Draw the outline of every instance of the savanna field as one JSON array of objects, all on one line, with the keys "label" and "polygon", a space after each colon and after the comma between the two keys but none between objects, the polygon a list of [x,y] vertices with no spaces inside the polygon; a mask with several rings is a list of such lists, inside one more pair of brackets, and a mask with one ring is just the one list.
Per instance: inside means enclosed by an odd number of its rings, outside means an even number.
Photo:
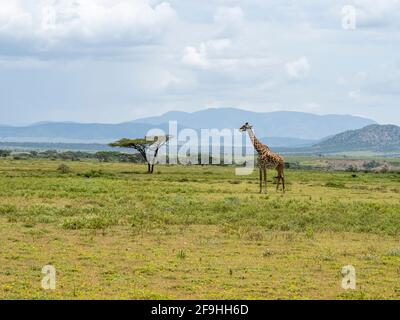
[{"label": "savanna field", "polygon": [[[204,166],[157,166],[154,175],[146,174],[147,166],[127,163],[100,163],[95,161],[67,162],[65,170],[58,170],[61,161],[3,159],[0,163],[0,299],[294,299],[400,299],[400,173],[333,172],[290,169],[286,171],[287,193],[276,192],[273,179],[275,172],[269,171],[269,194],[259,194],[258,171],[249,176],[236,176],[234,167]],[[42,266],[55,265],[57,272],[57,287],[53,292],[41,289]],[[347,265],[356,267],[357,290],[344,290],[341,286],[341,268]]]}]

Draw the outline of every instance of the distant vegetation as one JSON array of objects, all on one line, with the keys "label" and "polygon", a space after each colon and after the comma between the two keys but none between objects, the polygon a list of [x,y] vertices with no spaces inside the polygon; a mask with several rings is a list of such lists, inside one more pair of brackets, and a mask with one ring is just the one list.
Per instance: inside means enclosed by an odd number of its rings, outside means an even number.
[{"label": "distant vegetation", "polygon": [[0,157],[3,157],[1,158],[9,156],[11,153],[11,151],[9,150],[0,150]]},{"label": "distant vegetation", "polygon": [[[394,159],[379,157],[370,157],[350,158],[346,156],[326,157],[322,156],[318,157],[300,157],[292,156],[286,158],[286,168],[294,170],[308,170],[331,171],[364,172],[400,172],[400,159],[392,158]],[[130,163],[145,164],[146,161],[140,153],[128,153],[113,151],[101,151],[94,153],[78,151],[72,151],[58,152],[54,150],[50,150],[41,152],[36,151],[24,152],[12,152],[8,150],[0,150],[0,158],[10,158],[15,160],[46,159],[54,161],[87,161],[96,160],[103,163]],[[209,163],[218,166],[235,166],[224,164],[224,158],[222,154],[219,159],[209,156]],[[202,166],[201,162],[204,157],[200,153],[198,156],[198,164]],[[187,165],[189,166],[194,163],[189,161]],[[167,164],[169,163],[168,156],[166,158]]]},{"label": "distant vegetation", "polygon": [[106,151],[101,151],[94,153],[78,151],[71,151],[59,152],[55,150],[40,151],[20,152],[12,152],[8,150],[0,150],[0,157],[9,157],[16,160],[43,159],[69,161],[78,161],[93,160],[97,160],[101,162],[121,162],[142,163],[143,160],[140,154],[129,154],[120,152]]}]

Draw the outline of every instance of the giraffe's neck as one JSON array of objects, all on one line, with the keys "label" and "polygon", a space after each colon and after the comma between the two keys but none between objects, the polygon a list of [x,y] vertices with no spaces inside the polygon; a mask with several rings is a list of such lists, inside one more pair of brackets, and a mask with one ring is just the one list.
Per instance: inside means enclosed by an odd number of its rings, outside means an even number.
[{"label": "giraffe's neck", "polygon": [[268,149],[268,147],[259,141],[256,137],[252,129],[248,129],[247,131],[254,147],[257,152],[259,153],[264,150],[267,149]]}]

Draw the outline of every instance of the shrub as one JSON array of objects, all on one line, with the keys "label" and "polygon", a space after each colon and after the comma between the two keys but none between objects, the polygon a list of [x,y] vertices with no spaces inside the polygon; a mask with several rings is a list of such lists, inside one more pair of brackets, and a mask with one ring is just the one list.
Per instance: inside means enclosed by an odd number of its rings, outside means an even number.
[{"label": "shrub", "polygon": [[0,205],[0,215],[12,214],[17,212],[17,207],[15,205],[5,204],[4,205]]},{"label": "shrub", "polygon": [[328,182],[324,185],[327,187],[336,188],[345,188],[345,184],[341,182],[337,182],[331,181],[332,182]]},{"label": "shrub", "polygon": [[378,161],[372,160],[373,161],[364,162],[363,167],[368,170],[374,169],[380,166],[381,165]]},{"label": "shrub", "polygon": [[309,227],[307,227],[305,235],[307,239],[314,239],[314,234],[315,234],[313,229],[310,225]]},{"label": "shrub", "polygon": [[65,229],[71,230],[88,229],[96,230],[103,229],[103,230],[109,227],[117,224],[118,222],[116,218],[104,216],[88,215],[89,216],[74,217],[68,218],[64,220],[61,226]]},{"label": "shrub", "polygon": [[60,164],[57,169],[57,171],[63,174],[67,174],[71,172],[71,171],[70,167],[65,164]]},{"label": "shrub", "polygon": [[177,255],[178,258],[183,260],[183,259],[187,258],[185,257],[187,256],[185,251],[184,250],[180,250]]},{"label": "shrub", "polygon": [[398,257],[400,257],[400,248],[396,248],[391,250],[387,253],[387,256]]},{"label": "shrub", "polygon": [[92,178],[109,177],[114,177],[114,174],[110,173],[104,172],[101,170],[90,170],[90,171],[83,173],[78,173],[78,176],[82,176],[88,178]]},{"label": "shrub", "polygon": [[0,157],[6,157],[10,156],[11,152],[10,150],[0,150]]},{"label": "shrub", "polygon": [[380,170],[380,173],[387,173],[391,170],[389,170],[389,167],[386,163]]},{"label": "shrub", "polygon": [[357,172],[359,171],[357,167],[358,166],[353,165],[349,165],[346,169],[345,171],[350,172]]}]

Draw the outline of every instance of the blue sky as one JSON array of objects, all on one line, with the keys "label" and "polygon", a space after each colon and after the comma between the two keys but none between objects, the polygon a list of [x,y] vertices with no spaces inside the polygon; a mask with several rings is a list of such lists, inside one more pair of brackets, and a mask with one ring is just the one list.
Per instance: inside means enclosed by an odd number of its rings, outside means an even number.
[{"label": "blue sky", "polygon": [[[0,0],[0,123],[21,125],[39,121],[122,122],[145,116],[157,115],[171,110],[194,111],[210,107],[236,107],[256,111],[295,110],[323,114],[333,113],[362,115],[384,123],[400,124],[400,0],[328,0],[324,1],[288,0],[277,1],[261,0],[234,1],[188,0],[157,1],[153,0]],[[345,5],[355,9],[355,28],[343,28],[343,22],[348,18],[342,10]]]}]

